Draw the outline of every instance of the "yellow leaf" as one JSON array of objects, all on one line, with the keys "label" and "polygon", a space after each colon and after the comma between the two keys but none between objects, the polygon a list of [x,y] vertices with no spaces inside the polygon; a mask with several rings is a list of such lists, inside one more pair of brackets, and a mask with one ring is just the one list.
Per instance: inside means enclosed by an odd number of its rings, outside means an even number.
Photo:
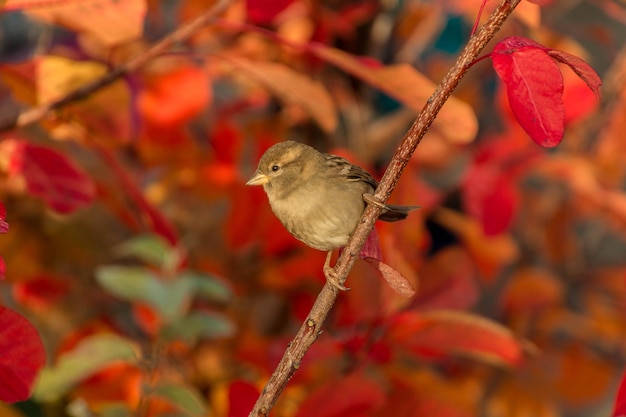
[{"label": "yellow leaf", "polygon": [[88,83],[103,76],[107,71],[106,67],[101,64],[93,62],[78,62],[66,58],[55,56],[45,56],[40,61],[36,71],[37,89],[37,98],[39,103],[47,103],[63,96],[70,92],[75,90]]}]

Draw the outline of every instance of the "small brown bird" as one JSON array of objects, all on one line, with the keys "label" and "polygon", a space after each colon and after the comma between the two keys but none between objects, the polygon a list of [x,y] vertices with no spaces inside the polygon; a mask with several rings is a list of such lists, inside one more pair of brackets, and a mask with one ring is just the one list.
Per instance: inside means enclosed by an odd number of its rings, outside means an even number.
[{"label": "small brown bird", "polygon": [[288,231],[295,237],[310,247],[328,252],[324,268],[324,272],[328,281],[338,289],[347,289],[337,281],[330,266],[332,251],[346,245],[365,208],[365,199],[369,203],[381,205],[384,209],[378,219],[392,222],[406,218],[409,211],[417,207],[390,205],[383,205],[373,199],[371,194],[378,185],[377,181],[363,169],[338,156],[322,153],[309,146],[293,141],[285,141],[272,146],[261,157],[257,170],[246,185],[262,185],[267,195],[272,210]]}]

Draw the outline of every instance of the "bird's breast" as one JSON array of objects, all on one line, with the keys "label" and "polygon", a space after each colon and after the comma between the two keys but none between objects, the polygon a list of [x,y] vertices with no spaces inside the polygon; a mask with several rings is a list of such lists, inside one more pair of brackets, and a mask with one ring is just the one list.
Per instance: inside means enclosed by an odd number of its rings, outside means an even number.
[{"label": "bird's breast", "polygon": [[274,213],[289,232],[304,243],[313,248],[326,251],[345,246],[360,217],[364,208],[364,204],[360,193],[338,193],[331,190],[307,190],[307,186],[300,189],[280,198],[274,198],[268,193],[270,204]]}]

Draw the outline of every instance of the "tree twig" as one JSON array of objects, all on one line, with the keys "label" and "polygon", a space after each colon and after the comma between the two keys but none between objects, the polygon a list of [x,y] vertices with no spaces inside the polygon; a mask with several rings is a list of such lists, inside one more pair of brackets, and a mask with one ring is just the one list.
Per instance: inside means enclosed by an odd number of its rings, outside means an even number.
[{"label": "tree twig", "polygon": [[[438,86],[403,139],[391,161],[374,195],[377,200],[385,202],[395,187],[407,163],[439,111],[482,50],[495,34],[521,0],[503,0],[492,13],[486,23],[469,41],[454,65]],[[251,417],[267,416],[290,379],[297,370],[305,354],[318,337],[325,321],[338,295],[337,289],[327,283],[320,292],[307,318],[285,351],[284,355],[271,376],[249,415]],[[380,213],[381,209],[374,205],[368,205],[360,221],[335,266],[336,277],[340,283],[344,283]]]},{"label": "tree twig", "polygon": [[225,10],[232,0],[219,0],[203,14],[195,19],[185,24],[142,53],[110,71],[102,77],[77,89],[54,101],[11,115],[0,120],[0,132],[27,125],[37,121],[53,110],[58,109],[70,103],[84,98],[104,87],[109,85],[121,77],[138,69],[151,60],[165,52],[176,43],[181,42],[189,38],[201,28],[205,26]]}]

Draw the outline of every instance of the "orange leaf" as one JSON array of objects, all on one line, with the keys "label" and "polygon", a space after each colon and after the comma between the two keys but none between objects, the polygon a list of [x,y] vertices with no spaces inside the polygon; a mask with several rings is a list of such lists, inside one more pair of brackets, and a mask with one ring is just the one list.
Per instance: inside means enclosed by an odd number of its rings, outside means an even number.
[{"label": "orange leaf", "polygon": [[[313,44],[309,50],[319,58],[340,68],[350,74],[386,93],[400,102],[416,111],[420,111],[436,87],[434,83],[409,65],[402,64],[380,67],[365,65],[357,58],[345,52],[319,44]],[[433,125],[441,132],[444,137],[454,143],[468,143],[474,139],[478,130],[478,124],[476,116],[470,106],[455,97],[451,97],[443,107]]]},{"label": "orange leaf", "polygon": [[518,248],[514,240],[509,235],[487,236],[485,235],[480,224],[476,221],[468,217],[449,209],[439,208],[433,217],[436,221],[458,235],[467,249],[474,259],[481,274],[481,278],[489,283],[501,268],[513,262],[518,256]]},{"label": "orange leaf", "polygon": [[429,309],[464,309],[472,307],[478,299],[479,291],[476,273],[476,268],[466,250],[460,247],[452,246],[439,251],[432,257],[427,260],[420,271],[420,292],[414,304],[422,310]]},{"label": "orange leaf", "polygon": [[466,313],[448,310],[438,310],[424,313],[410,312],[396,316],[389,330],[389,335],[393,341],[424,357],[441,358],[460,355],[470,357],[491,364],[501,366],[514,366],[519,365],[523,357],[522,343],[516,338],[508,328],[482,317]]},{"label": "orange leaf", "polygon": [[228,60],[238,67],[246,72],[253,78],[262,84],[274,94],[287,103],[300,106],[310,115],[325,132],[330,133],[334,132],[338,124],[337,112],[332,98],[322,83],[314,80],[282,64],[263,61],[252,61],[230,56]]},{"label": "orange leaf", "polygon": [[456,381],[452,378],[446,378],[424,368],[418,370],[408,371],[404,369],[400,369],[390,378],[393,388],[390,392],[385,406],[378,416],[382,417],[393,416],[421,417],[425,416],[448,417],[468,417],[475,416],[474,407],[471,400],[480,391],[466,381]]},{"label": "orange leaf", "polygon": [[547,308],[561,304],[565,293],[565,289],[562,283],[553,275],[546,270],[540,269],[528,268],[516,272],[511,278],[508,285],[504,291],[501,300],[501,304],[504,311],[510,314],[530,314],[539,310]]},{"label": "orange leaf", "polygon": [[9,0],[4,6],[12,9],[25,8],[28,13],[42,20],[62,25],[80,33],[86,33],[93,36],[103,44],[110,47],[141,37],[143,30],[143,22],[147,7],[145,0],[92,0],[76,2],[68,1],[48,1],[42,2],[26,0]]},{"label": "orange leaf", "polygon": [[190,66],[179,68],[172,72],[149,79],[145,87],[139,91],[137,98],[137,107],[140,114],[150,123],[156,126],[169,127],[177,126],[197,116],[209,103],[212,99],[208,76],[203,70]]},{"label": "orange leaf", "polygon": [[84,381],[73,391],[73,395],[84,400],[89,404],[91,408],[97,411],[111,403],[122,402],[132,409],[136,408],[141,398],[142,386],[142,371],[135,365],[124,363],[114,364],[101,371]]},{"label": "orange leaf", "polygon": [[611,361],[598,356],[595,352],[590,351],[581,345],[572,343],[564,351],[559,362],[559,372],[554,374],[557,378],[555,382],[557,391],[568,403],[577,408],[588,406],[604,397],[615,380],[617,370]]},{"label": "orange leaf", "polygon": [[555,417],[561,415],[558,411],[551,390],[546,387],[543,381],[535,379],[531,380],[528,378],[528,374],[523,375],[505,375],[494,388],[494,392],[490,395],[485,404],[485,415],[502,416],[524,416],[524,415],[536,417]]}]

